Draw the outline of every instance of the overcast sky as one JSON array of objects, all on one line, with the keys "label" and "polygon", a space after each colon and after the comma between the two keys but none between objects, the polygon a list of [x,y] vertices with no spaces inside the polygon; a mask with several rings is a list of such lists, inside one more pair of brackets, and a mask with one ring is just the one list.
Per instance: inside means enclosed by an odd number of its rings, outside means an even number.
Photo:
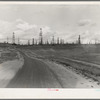
[{"label": "overcast sky", "polygon": [[3,4],[1,5],[0,6],[0,39],[7,38],[7,37],[10,38],[12,37],[12,33],[15,32],[15,34],[16,38],[25,39],[30,39],[34,38],[38,39],[39,31],[39,27],[43,28],[43,34],[45,41],[48,37],[48,39],[51,39],[54,34],[55,38],[60,37],[70,42],[72,41],[76,41],[77,38],[80,33],[82,40],[83,43],[88,42],[96,40],[100,41],[100,5],[59,5],[33,5],[28,4],[20,5],[16,4],[12,5],[8,4]]}]

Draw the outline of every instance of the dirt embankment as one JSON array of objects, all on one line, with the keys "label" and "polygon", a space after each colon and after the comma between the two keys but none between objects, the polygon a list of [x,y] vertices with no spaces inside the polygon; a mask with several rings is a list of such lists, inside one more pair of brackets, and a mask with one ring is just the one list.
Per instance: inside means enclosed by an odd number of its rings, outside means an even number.
[{"label": "dirt embankment", "polygon": [[14,50],[11,50],[3,49],[3,51],[0,51],[0,63],[2,63],[6,61],[12,61],[10,60],[20,59],[20,55],[21,56],[18,51]]},{"label": "dirt embankment", "polygon": [[20,54],[20,53],[16,51],[10,52],[12,51],[6,51],[8,52],[4,52],[1,54],[0,63],[0,88],[5,88],[13,78],[21,67],[22,67],[24,63],[24,59],[23,58]]},{"label": "dirt embankment", "polygon": [[71,70],[78,74],[79,74],[87,78],[87,79],[90,78],[93,80],[99,82],[96,84],[100,85],[100,68],[99,68],[97,64],[97,66],[95,65],[85,63],[74,61],[70,59],[58,58],[60,59],[57,58],[55,59],[51,59],[53,60],[49,59],[52,61],[57,62],[55,63],[61,64],[66,67],[66,68]]}]

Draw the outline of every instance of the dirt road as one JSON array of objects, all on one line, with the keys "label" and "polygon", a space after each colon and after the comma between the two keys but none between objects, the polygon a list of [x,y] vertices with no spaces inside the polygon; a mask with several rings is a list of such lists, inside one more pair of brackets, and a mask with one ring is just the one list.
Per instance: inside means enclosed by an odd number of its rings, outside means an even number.
[{"label": "dirt road", "polygon": [[82,78],[78,75],[72,72],[71,72],[65,68],[65,67],[54,64],[50,62],[41,61],[41,60],[35,58],[31,58],[26,55],[23,52],[22,54],[24,58],[24,64],[20,70],[19,68],[19,70],[14,77],[9,83],[6,87],[9,88],[67,88],[84,87],[91,87],[91,84],[93,87],[93,83],[89,82],[83,78]]},{"label": "dirt road", "polygon": [[24,53],[23,55],[24,59],[24,63],[23,67],[19,70],[15,76],[7,86],[7,87],[12,88],[50,88],[57,87],[61,88],[62,86],[55,75],[51,71],[46,64],[38,60],[27,57]]}]

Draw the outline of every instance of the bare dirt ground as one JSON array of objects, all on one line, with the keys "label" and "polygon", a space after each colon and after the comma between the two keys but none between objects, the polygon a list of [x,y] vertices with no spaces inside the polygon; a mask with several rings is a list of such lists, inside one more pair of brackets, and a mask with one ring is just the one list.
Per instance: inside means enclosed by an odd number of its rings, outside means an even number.
[{"label": "bare dirt ground", "polygon": [[5,62],[0,64],[0,88],[3,88],[7,86],[7,84],[12,80],[10,79],[14,79],[13,78],[20,68],[22,67],[23,63],[23,59],[19,59],[19,61],[17,58],[16,60],[8,61]]},{"label": "bare dirt ground", "polygon": [[90,79],[86,79],[88,78],[82,76],[82,75],[76,73],[69,69],[68,69],[64,66],[60,64],[58,64],[49,60],[45,59],[41,56],[40,56],[35,53],[31,51],[31,54],[29,51],[25,50],[24,50],[22,54],[24,58],[24,62],[25,62],[21,69],[20,69],[9,83],[6,87],[9,88],[99,88],[100,86],[97,84],[98,83]]},{"label": "bare dirt ground", "polygon": [[[40,59],[47,60],[48,58],[48,61],[52,61],[50,62],[55,63],[62,66],[61,68],[65,67],[65,70],[70,70],[71,72],[76,74],[81,77],[81,81],[79,82],[78,87],[87,87],[85,88],[89,87],[93,88],[94,87],[100,87],[99,84],[100,86],[99,82],[100,83],[99,79],[100,79],[99,75],[100,73],[100,68],[98,64],[89,63],[84,61],[76,60],[64,57],[62,57],[58,55],[55,56],[54,52],[56,51],[52,50],[48,50],[48,53],[47,50],[43,50],[43,49],[39,51],[38,52],[40,53],[37,53],[37,51],[31,50],[27,50],[23,51],[26,52],[28,56],[32,57],[35,58],[33,57]],[[52,67],[52,66],[49,68],[54,68],[56,67]],[[86,86],[82,85],[86,83]],[[58,70],[57,68],[60,68],[58,67],[55,69]],[[51,65],[53,64],[48,64]],[[59,71],[61,72],[60,69]],[[84,79],[84,83],[83,81]],[[66,76],[67,78],[67,75]],[[62,78],[63,80],[63,77]],[[96,85],[93,85],[94,84]]]},{"label": "bare dirt ground", "polygon": [[2,88],[6,87],[9,82],[11,81],[18,71],[22,66],[24,62],[24,60],[22,56],[21,57],[20,53],[14,50],[12,51],[13,50],[9,50],[6,48],[2,48],[4,49],[0,48],[1,49],[0,56],[0,88]]},{"label": "bare dirt ground", "polygon": [[[15,60],[11,61],[8,61],[4,63],[1,63],[0,72],[0,87],[13,88],[100,88],[99,80],[98,82],[100,72],[99,69],[99,65],[94,63],[93,64],[89,62],[81,61],[76,59],[68,58],[64,53],[63,55],[65,56],[62,56],[62,54],[58,54],[62,52],[61,50],[59,53],[57,50],[57,53],[54,49],[44,50],[45,49],[38,50],[20,49],[20,53],[16,51],[17,55],[13,54],[12,57],[14,57]],[[62,51],[64,52],[65,54],[65,51]],[[4,56],[5,58],[7,57],[5,56]],[[11,60],[13,59],[8,59]]]},{"label": "bare dirt ground", "polygon": [[23,55],[24,59],[24,63],[23,67],[19,70],[15,76],[10,82],[7,86],[7,88],[62,88],[62,86],[59,81],[57,77],[52,72],[45,63],[44,63],[39,60],[33,59],[29,57],[24,54]]}]

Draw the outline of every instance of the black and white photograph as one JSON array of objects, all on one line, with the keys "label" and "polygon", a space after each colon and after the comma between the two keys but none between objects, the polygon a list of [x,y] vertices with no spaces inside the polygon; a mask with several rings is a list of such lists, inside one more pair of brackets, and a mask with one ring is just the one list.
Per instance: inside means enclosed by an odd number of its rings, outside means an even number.
[{"label": "black and white photograph", "polygon": [[54,87],[54,91],[59,91],[58,87],[59,88],[73,88],[77,89],[82,88],[88,89],[93,88],[100,88],[100,2],[97,4],[91,3],[93,4],[80,4],[75,3],[69,4],[65,3],[61,4],[53,3],[25,3],[4,3],[0,2],[0,88],[48,88],[52,92]]}]

